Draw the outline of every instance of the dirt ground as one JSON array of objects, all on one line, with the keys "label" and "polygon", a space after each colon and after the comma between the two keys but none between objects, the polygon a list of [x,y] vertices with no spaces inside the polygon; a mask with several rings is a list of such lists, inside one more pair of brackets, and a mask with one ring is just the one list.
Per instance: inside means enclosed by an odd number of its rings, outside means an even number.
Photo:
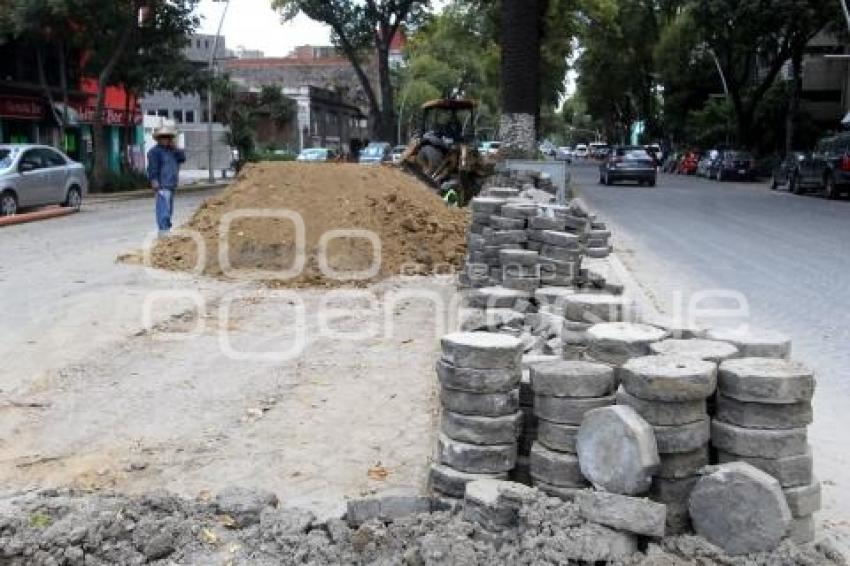
[{"label": "dirt ground", "polygon": [[[134,494],[161,487],[189,497],[235,485],[274,491],[284,504],[309,509],[320,516],[335,512],[347,497],[396,487],[425,488],[428,461],[433,447],[437,404],[433,366],[454,289],[449,278],[430,277],[388,281],[348,297],[347,292],[304,291],[279,297],[237,293],[238,286],[208,301],[200,314],[190,308],[153,329],[102,350],[17,392],[14,405],[0,412],[4,440],[0,449],[0,484],[10,490],[50,486],[115,489]],[[287,359],[269,357],[268,352],[289,350],[303,336],[302,350]],[[321,320],[321,300],[341,310],[334,320]],[[352,339],[351,332],[371,335]],[[299,304],[306,316],[298,321]]]},{"label": "dirt ground", "polygon": [[[330,287],[358,285],[405,273],[446,273],[459,266],[466,250],[467,212],[447,207],[432,190],[416,179],[395,167],[383,166],[370,167],[348,164],[263,163],[248,166],[228,190],[203,204],[183,228],[193,233],[195,238],[175,237],[159,243],[153,251],[154,266],[166,269],[185,271],[195,268],[207,275],[232,279],[258,279],[277,287]],[[332,234],[339,230],[365,231],[376,240],[371,242],[363,235]],[[298,265],[300,258],[305,267],[287,275],[288,269]],[[200,241],[208,252],[199,259]],[[303,221],[303,234],[299,235],[296,224]],[[333,271],[346,272],[343,278],[334,277]],[[348,279],[350,272],[364,272],[355,278]]]}]

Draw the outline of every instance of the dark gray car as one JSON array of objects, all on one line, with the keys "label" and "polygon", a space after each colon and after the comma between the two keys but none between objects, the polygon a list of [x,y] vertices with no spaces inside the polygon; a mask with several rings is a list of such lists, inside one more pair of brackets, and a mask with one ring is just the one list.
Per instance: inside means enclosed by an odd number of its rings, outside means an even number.
[{"label": "dark gray car", "polygon": [[817,144],[813,152],[802,154],[793,173],[794,177],[788,182],[794,185],[794,192],[800,193],[811,190],[821,192],[829,198],[838,198],[841,194],[850,192],[850,134],[844,133],[835,136],[823,139]]},{"label": "dark gray car", "polygon": [[0,216],[15,215],[21,208],[58,204],[79,209],[88,190],[88,181],[83,165],[70,159],[60,151],[48,146],[25,144],[0,145]]},{"label": "dark gray car", "polygon": [[639,146],[619,146],[612,149],[605,160],[600,166],[600,174],[599,183],[612,186],[617,181],[634,181],[641,185],[646,184],[650,186],[656,186],[657,176],[656,159],[644,148]]}]

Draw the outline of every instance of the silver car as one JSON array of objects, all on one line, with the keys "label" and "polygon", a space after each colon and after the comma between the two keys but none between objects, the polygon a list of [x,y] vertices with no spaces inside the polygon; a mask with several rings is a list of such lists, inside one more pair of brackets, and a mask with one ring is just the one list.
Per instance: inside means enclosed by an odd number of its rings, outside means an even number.
[{"label": "silver car", "polygon": [[25,144],[0,145],[0,216],[14,215],[22,208],[54,204],[58,204],[78,210],[88,190],[88,181],[83,165],[72,160],[60,151],[48,146]]}]

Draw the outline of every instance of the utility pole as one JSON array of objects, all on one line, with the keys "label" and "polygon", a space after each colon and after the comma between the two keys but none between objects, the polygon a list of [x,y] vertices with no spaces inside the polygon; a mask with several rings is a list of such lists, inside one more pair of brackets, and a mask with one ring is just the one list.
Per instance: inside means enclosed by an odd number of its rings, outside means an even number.
[{"label": "utility pole", "polygon": [[214,154],[213,131],[213,115],[214,111],[213,94],[213,86],[215,75],[215,57],[222,29],[230,4],[230,0],[212,0],[215,2],[226,2],[221,16],[210,54],[208,67],[209,77],[209,81],[207,97],[207,128],[208,162],[208,179],[211,184],[215,182],[215,175],[213,163]]}]

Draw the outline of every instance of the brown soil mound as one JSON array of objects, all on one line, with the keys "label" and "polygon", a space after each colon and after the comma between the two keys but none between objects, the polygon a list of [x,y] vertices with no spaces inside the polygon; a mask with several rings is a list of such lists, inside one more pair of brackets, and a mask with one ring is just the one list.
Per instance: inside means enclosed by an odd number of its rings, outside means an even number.
[{"label": "brown soil mound", "polygon": [[[362,284],[402,273],[427,274],[446,271],[460,264],[464,255],[468,216],[466,212],[449,208],[429,189],[417,180],[394,168],[339,164],[264,163],[247,167],[232,186],[221,195],[204,203],[184,228],[200,234],[206,245],[206,260],[203,265],[204,275],[258,279],[277,287],[332,286]],[[172,270],[191,270],[198,262],[198,245],[190,238],[175,236],[157,243],[153,251],[153,265]],[[330,230],[368,230],[380,238],[381,260],[377,275],[364,280],[352,280],[347,274],[369,270],[374,253],[372,243],[361,237],[336,237],[328,241],[324,255],[328,268],[347,275],[341,279],[321,273],[319,249],[321,237]],[[297,212],[303,219],[306,234],[304,268],[293,277],[270,277],[257,270],[283,272],[297,264],[296,230],[291,220],[250,215],[248,209],[262,209],[265,213]],[[220,226],[223,215],[242,210],[247,216],[233,220],[227,232],[230,269],[226,274],[219,259]]]}]

